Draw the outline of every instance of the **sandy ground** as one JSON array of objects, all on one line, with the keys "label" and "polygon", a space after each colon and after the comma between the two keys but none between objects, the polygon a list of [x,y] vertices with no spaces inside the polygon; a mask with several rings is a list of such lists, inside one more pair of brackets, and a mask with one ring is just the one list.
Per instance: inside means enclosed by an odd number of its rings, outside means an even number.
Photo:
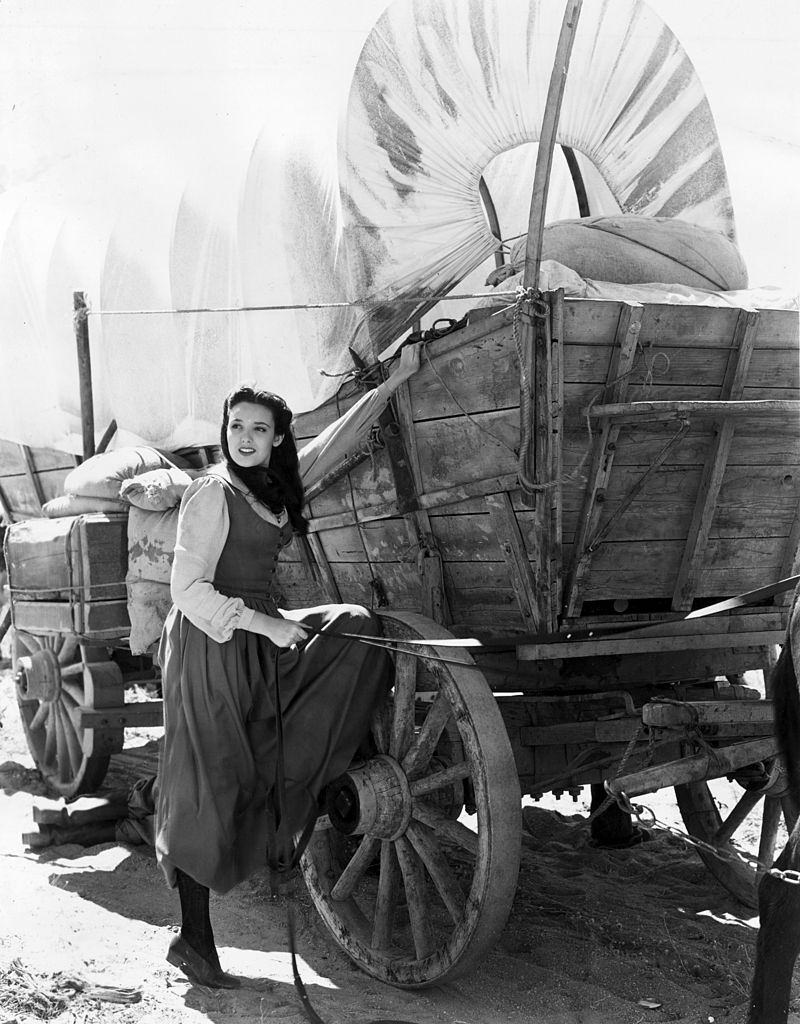
[{"label": "sandy ground", "polygon": [[[298,897],[300,968],[314,1006],[325,1024],[386,1020],[432,1024],[631,1024],[743,1022],[758,921],[713,881],[693,850],[669,832],[656,830],[651,841],[632,849],[614,852],[592,848],[582,818],[588,805],[568,799],[533,805],[526,810],[522,870],[511,917],[493,953],[466,977],[441,988],[412,992],[394,989],[369,978],[351,963],[329,937],[301,887]],[[10,672],[0,672],[0,901],[0,1021],[20,1024],[41,1018],[9,1006],[9,964],[16,959],[47,990],[70,975],[90,984],[129,987],[141,992],[141,1001],[125,1006],[78,993],[54,1020],[68,1022],[263,1024],[273,1020],[294,1024],[306,1019],[292,985],[285,927],[287,897],[272,898],[266,875],[256,876],[224,898],[212,897],[212,912],[222,963],[245,980],[241,990],[216,992],[190,984],[163,960],[179,920],[177,896],[166,887],[150,849],[109,843],[90,848],[65,846],[26,851],[20,834],[33,831],[32,808],[43,792],[20,727]],[[660,821],[682,825],[670,792],[647,799]],[[138,733],[128,743],[144,744],[156,734]]]}]

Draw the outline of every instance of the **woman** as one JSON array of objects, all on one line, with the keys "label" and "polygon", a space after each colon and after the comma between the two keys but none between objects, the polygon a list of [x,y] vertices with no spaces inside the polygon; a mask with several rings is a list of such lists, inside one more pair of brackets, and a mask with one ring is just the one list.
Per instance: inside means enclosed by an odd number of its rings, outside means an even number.
[{"label": "woman", "polygon": [[[344,771],[367,733],[371,714],[390,686],[390,660],[382,649],[319,633],[374,633],[377,625],[365,608],[343,604],[279,613],[271,592],[279,550],[308,528],[302,514],[303,488],[325,476],[357,444],[384,408],[391,394],[419,367],[419,345],[402,349],[397,371],[298,453],[290,427],[292,413],[277,395],[239,387],[225,399],[221,437],[225,462],[191,484],[181,502],[171,584],[173,605],[164,628],[159,653],[163,676],[165,738],[159,773],[156,852],[170,885],[178,887],[182,916],[181,932],[172,942],[166,959],[194,980],[211,987],[236,987],[239,981],[221,970],[209,917],[209,889],[222,894],[268,862],[287,864],[294,835],[316,817],[322,787]],[[276,675],[280,681],[286,787],[276,786],[277,756]],[[278,804],[279,789],[285,790],[285,806]]]}]

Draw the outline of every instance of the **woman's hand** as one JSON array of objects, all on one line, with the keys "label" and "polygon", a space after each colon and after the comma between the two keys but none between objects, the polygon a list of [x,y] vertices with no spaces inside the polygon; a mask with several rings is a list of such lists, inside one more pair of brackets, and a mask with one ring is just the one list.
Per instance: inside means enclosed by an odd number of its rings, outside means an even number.
[{"label": "woman's hand", "polygon": [[279,648],[290,648],[306,639],[307,635],[306,629],[300,624],[292,620],[279,617],[274,617],[258,612],[253,619],[253,625],[257,628],[253,630],[265,636]]},{"label": "woman's hand", "polygon": [[393,393],[414,374],[419,370],[423,341],[418,343],[406,345],[401,348],[399,362],[386,382],[389,390]]}]

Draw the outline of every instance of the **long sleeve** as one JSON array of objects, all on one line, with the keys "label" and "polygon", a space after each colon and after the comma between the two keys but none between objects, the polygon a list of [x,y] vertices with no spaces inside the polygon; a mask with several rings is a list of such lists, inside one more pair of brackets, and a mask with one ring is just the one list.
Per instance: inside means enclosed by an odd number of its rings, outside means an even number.
[{"label": "long sleeve", "polygon": [[343,415],[300,449],[298,453],[300,474],[305,488],[309,488],[337,467],[346,456],[354,452],[363,440],[368,430],[385,408],[392,394],[385,382],[367,393]]},{"label": "long sleeve", "polygon": [[173,602],[188,619],[212,639],[220,643],[229,640],[235,628],[248,629],[252,623],[253,613],[240,598],[227,597],[213,587],[213,578],[229,529],[229,519],[222,481],[210,475],[194,481],[186,490],[181,503],[171,578],[171,594]]}]

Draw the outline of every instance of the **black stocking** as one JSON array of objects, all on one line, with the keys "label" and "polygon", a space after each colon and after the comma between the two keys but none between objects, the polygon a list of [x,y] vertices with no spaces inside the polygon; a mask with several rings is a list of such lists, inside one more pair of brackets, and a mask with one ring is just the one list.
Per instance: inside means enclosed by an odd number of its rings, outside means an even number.
[{"label": "black stocking", "polygon": [[182,917],[181,933],[186,941],[190,945],[216,968],[220,969],[210,918],[209,905],[209,889],[197,882],[179,869],[176,869],[177,881]]}]

